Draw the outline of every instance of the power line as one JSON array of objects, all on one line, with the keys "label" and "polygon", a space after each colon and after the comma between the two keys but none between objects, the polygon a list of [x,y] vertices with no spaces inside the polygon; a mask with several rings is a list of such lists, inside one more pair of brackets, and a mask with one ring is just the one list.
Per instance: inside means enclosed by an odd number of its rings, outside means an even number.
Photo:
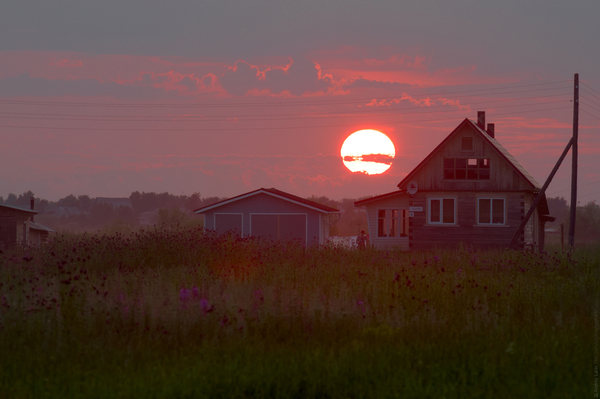
[{"label": "power line", "polygon": [[[56,127],[34,126],[4,125],[0,125],[0,127],[7,128],[47,129],[48,130],[67,130],[90,131],[142,131],[149,132],[153,131],[168,132],[200,132],[223,131],[237,131],[260,130],[277,130],[300,129],[330,128],[337,127],[347,127],[356,126],[356,122],[352,124],[338,124],[324,125],[302,126],[255,127],[211,128],[207,129],[191,128],[176,129],[172,128],[92,128],[86,127],[82,128],[74,127]],[[499,113],[493,112],[490,114],[500,116],[547,111],[568,109],[571,107],[556,107],[543,109]],[[429,118],[427,119],[405,120],[397,122],[385,122],[385,123],[398,125],[399,124],[414,123],[437,122],[450,120],[454,120],[457,118],[441,118],[433,119]]]}]

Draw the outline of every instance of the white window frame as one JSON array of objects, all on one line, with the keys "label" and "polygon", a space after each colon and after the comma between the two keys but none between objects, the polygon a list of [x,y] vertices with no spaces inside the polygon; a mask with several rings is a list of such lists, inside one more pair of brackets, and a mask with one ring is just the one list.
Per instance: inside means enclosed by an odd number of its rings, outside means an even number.
[{"label": "white window frame", "polygon": [[[402,231],[405,226],[406,220],[409,220],[408,211],[406,208],[377,208],[377,214],[376,237],[383,239],[393,239],[404,238],[409,236],[409,232],[407,230],[403,236]],[[379,224],[381,219],[388,221],[385,225],[388,227],[388,235],[382,236],[379,235]],[[397,219],[396,228],[398,236],[389,236],[389,228],[393,219]],[[391,215],[388,215],[388,211],[397,211],[397,217],[391,217]],[[386,216],[384,218],[379,217],[379,211],[386,211]],[[404,213],[405,218],[401,217]]]},{"label": "white window frame", "polygon": [[[453,225],[457,225],[458,221],[457,220],[457,204],[458,202],[456,197],[427,197],[427,223],[430,225],[444,225],[448,226]],[[443,207],[443,200],[454,200],[454,221],[450,223],[444,222]],[[440,216],[440,221],[432,221],[431,218],[432,213],[431,208],[431,203],[435,200],[440,200],[440,208],[439,212]]]},{"label": "white window frame", "polygon": [[[477,211],[476,209],[477,214],[476,216],[478,225],[487,226],[502,226],[506,225],[506,198],[501,197],[483,196],[477,198]],[[493,223],[493,200],[502,200],[503,204],[503,221],[500,223]],[[486,223],[480,221],[480,200],[490,200],[489,218],[490,222]]]}]

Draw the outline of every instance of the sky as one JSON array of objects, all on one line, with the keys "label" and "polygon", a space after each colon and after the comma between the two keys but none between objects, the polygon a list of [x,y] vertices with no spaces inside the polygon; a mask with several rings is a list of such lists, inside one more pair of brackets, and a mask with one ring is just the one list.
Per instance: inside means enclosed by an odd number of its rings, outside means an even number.
[{"label": "sky", "polygon": [[[389,192],[465,118],[476,119],[477,111],[486,111],[487,122],[495,124],[496,138],[543,185],[573,133],[573,78],[578,72],[580,80],[578,199],[581,205],[600,198],[600,54],[598,50],[600,3],[596,0],[493,1],[483,0],[356,1],[352,0],[168,1],[146,0],[87,2],[69,0],[33,1],[4,4],[0,19],[0,197],[32,190],[38,197],[55,201],[70,194],[109,197],[128,197],[131,192],[169,192],[173,194],[230,197],[263,187],[273,187],[303,197],[360,198]],[[376,129],[391,137],[397,152],[391,167],[381,175],[354,174],[344,167],[339,151],[346,136],[360,129]],[[547,195],[570,198],[571,159],[569,154],[547,191]]]}]

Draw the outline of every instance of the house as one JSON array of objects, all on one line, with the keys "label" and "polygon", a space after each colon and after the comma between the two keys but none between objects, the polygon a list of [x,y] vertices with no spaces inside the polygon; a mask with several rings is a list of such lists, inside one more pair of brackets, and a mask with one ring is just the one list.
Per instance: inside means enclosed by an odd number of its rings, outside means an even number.
[{"label": "house", "polygon": [[[400,190],[355,202],[355,206],[366,207],[371,244],[379,248],[398,246],[405,250],[428,250],[433,248],[466,246],[492,248],[507,248],[530,206],[541,189],[540,185],[499,142],[495,137],[495,126],[489,123],[485,130],[485,112],[478,112],[477,123],[465,119],[414,169],[397,185]],[[544,223],[553,220],[549,213],[545,195],[519,237],[519,245],[533,245],[542,250],[544,245]]]},{"label": "house", "polygon": [[24,208],[8,205],[0,205],[0,248],[5,248],[23,244],[34,245],[40,245],[48,236],[53,230],[34,222],[33,218],[38,212],[33,210],[34,204],[33,196],[31,199],[31,209]]},{"label": "house", "polygon": [[302,244],[307,245],[325,244],[329,235],[329,225],[335,221],[331,216],[340,214],[339,210],[272,188],[263,188],[206,206],[193,211],[198,214],[204,215],[204,225],[206,229],[215,230],[220,233],[232,232],[245,236],[260,237],[277,241],[296,240]]}]

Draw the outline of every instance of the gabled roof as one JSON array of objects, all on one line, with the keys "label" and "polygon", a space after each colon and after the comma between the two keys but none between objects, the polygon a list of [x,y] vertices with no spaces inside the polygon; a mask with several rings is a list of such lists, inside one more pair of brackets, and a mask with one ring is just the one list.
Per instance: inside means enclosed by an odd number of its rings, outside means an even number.
[{"label": "gabled roof", "polygon": [[9,209],[25,213],[34,215],[38,214],[38,212],[30,209],[24,208],[19,207],[10,205],[0,204],[0,207],[4,207]]},{"label": "gabled roof", "polygon": [[337,209],[314,202],[273,188],[260,188],[260,189],[250,192],[225,200],[198,209],[193,212],[200,214],[222,206],[228,204],[248,198],[257,195],[264,194],[303,206],[317,211],[323,213],[339,213],[341,212]]},{"label": "gabled roof", "polygon": [[404,190],[395,190],[395,191],[368,198],[364,199],[354,202],[354,205],[358,207],[363,206],[370,202],[379,200],[403,194],[407,194],[408,193]]},{"label": "gabled roof", "polygon": [[467,118],[464,119],[446,138],[403,179],[398,185],[399,188],[411,180],[415,173],[425,165],[433,156],[437,152],[466,124],[481,135],[486,142],[500,154],[515,170],[518,173],[536,190],[541,190],[542,187],[524,168],[496,139],[489,136],[487,132]]}]

